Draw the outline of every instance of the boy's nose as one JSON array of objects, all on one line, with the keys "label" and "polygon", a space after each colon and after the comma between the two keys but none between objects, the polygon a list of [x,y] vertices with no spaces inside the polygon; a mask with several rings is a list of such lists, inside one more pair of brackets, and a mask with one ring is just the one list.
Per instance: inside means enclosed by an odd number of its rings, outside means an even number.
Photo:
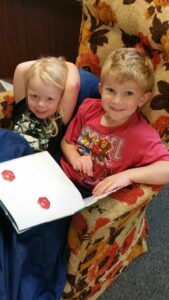
[{"label": "boy's nose", "polygon": [[122,96],[119,94],[117,94],[113,97],[112,102],[118,103],[122,101]]}]

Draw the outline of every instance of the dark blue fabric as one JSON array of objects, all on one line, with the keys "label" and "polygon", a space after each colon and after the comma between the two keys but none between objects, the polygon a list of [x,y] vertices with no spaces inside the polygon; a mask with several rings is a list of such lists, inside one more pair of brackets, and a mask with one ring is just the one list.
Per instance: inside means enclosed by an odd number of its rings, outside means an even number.
[{"label": "dark blue fabric", "polygon": [[[67,260],[66,247],[67,233],[71,217],[65,218],[35,227],[21,234],[17,234],[1,208],[0,209],[0,300],[60,300],[66,281],[67,267]],[[24,138],[13,132],[4,129],[0,129],[0,162],[16,158],[24,155],[31,154],[32,150]]]},{"label": "dark blue fabric", "polygon": [[100,81],[99,78],[92,73],[83,69],[79,69],[80,81],[80,89],[78,97],[76,106],[74,112],[74,116],[77,111],[80,105],[86,97],[87,98],[91,98],[100,99],[100,94],[98,89],[98,85]]},{"label": "dark blue fabric", "polygon": [[9,130],[0,128],[0,162],[6,161],[11,159],[23,156],[30,154],[34,153],[33,152],[32,148],[29,145],[24,138],[17,134]]},{"label": "dark blue fabric", "polygon": [[66,280],[67,268],[66,242],[67,236],[67,231],[69,227],[70,218],[66,218],[37,226],[21,234],[16,234],[16,233],[1,209],[0,210],[0,300],[60,300]]}]

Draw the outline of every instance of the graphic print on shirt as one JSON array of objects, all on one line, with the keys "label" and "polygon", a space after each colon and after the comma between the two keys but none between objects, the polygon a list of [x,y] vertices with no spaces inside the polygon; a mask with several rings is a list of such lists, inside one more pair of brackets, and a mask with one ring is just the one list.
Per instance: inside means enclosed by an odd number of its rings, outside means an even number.
[{"label": "graphic print on shirt", "polygon": [[50,138],[50,136],[45,130],[44,121],[42,120],[38,120],[38,119],[34,117],[34,115],[28,112],[26,115],[22,114],[22,115],[21,119],[17,121],[14,127],[14,131],[18,133],[24,137],[32,148],[36,151],[43,151],[48,149],[49,142]]},{"label": "graphic print on shirt", "polygon": [[106,135],[101,135],[95,130],[88,126],[84,126],[81,131],[77,141],[77,148],[78,152],[82,155],[89,155],[90,153],[93,163],[93,177],[88,176],[86,173],[81,172],[81,179],[83,184],[91,185],[91,186],[95,185],[106,177],[110,175],[114,174],[113,167],[113,162],[120,159],[121,152],[124,145],[124,139],[113,135],[114,134]]}]

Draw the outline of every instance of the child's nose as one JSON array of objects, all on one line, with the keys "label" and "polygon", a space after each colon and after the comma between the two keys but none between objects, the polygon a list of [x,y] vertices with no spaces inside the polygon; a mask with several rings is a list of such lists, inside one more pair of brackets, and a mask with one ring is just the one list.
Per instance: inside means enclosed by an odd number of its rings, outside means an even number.
[{"label": "child's nose", "polygon": [[39,99],[38,104],[38,106],[43,107],[44,107],[45,103],[46,102],[42,99]]},{"label": "child's nose", "polygon": [[122,101],[122,97],[121,94],[116,94],[112,100],[113,102],[118,103]]}]

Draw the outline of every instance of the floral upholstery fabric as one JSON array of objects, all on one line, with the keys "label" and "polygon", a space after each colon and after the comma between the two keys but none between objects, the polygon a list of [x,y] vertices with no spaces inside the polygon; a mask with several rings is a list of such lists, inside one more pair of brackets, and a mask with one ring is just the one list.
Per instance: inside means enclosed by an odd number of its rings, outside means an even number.
[{"label": "floral upholstery fabric", "polygon": [[[63,299],[90,300],[97,299],[112,283],[121,273],[126,266],[136,257],[147,250],[147,246],[146,242],[147,232],[146,208],[150,201],[160,189],[158,186],[134,185],[127,188],[122,189],[100,201],[79,213],[73,217],[71,226],[69,231],[68,242],[70,251],[67,281],[63,295]],[[160,135],[162,140],[169,149],[169,1],[153,0],[82,0],[82,18],[79,42],[79,50],[77,60],[77,66],[86,69],[99,76],[102,64],[110,51],[119,47],[133,47],[140,48],[146,52],[153,62],[155,73],[155,84],[151,101],[141,110],[149,122],[156,128]]]},{"label": "floral upholstery fabric", "polygon": [[6,91],[8,92],[3,91],[5,92],[0,92],[0,128],[9,128],[11,123],[13,110],[13,106],[14,100],[13,91]]}]

